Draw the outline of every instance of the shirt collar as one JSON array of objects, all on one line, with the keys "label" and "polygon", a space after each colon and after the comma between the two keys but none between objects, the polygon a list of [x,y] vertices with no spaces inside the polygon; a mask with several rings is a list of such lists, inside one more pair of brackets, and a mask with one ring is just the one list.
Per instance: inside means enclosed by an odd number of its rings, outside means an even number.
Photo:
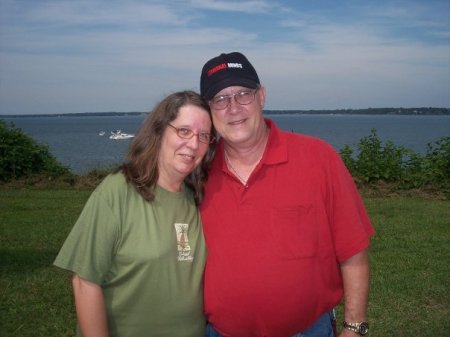
[{"label": "shirt collar", "polygon": [[265,119],[266,124],[270,131],[265,153],[263,157],[263,163],[270,165],[279,164],[288,161],[287,141],[286,136],[282,130],[278,128],[274,122],[270,119]]}]

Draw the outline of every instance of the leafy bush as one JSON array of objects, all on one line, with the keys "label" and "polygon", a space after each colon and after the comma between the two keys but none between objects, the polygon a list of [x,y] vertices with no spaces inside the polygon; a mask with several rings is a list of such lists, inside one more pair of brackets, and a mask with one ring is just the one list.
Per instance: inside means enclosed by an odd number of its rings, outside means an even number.
[{"label": "leafy bush", "polygon": [[424,180],[429,184],[437,185],[442,188],[445,188],[447,192],[450,192],[450,137],[444,137],[433,143],[429,143],[427,146],[427,153],[424,159]]},{"label": "leafy bush", "polygon": [[400,182],[401,187],[406,188],[421,188],[426,184],[423,178],[424,158],[417,153],[411,150],[407,149],[405,153],[406,158],[402,164],[402,176]]},{"label": "leafy bush", "polygon": [[397,147],[389,140],[383,145],[379,139],[375,129],[372,129],[370,135],[361,139],[358,144],[356,154],[349,145],[345,145],[340,152],[342,158],[349,171],[358,180],[367,183],[383,181],[397,184],[401,188],[416,188],[431,187],[443,191],[445,194],[450,195],[450,137],[445,137],[432,144],[427,144],[427,154],[423,157],[413,151],[404,147]]},{"label": "leafy bush", "polygon": [[45,174],[49,178],[53,178],[65,175],[70,174],[69,169],[58,162],[56,158],[49,151],[48,146],[37,143],[34,139],[27,135],[21,130],[15,127],[13,123],[8,124],[4,121],[0,119],[0,180],[5,182],[22,177],[37,174]]},{"label": "leafy bush", "polygon": [[342,160],[351,174],[355,176],[356,174],[356,161],[354,157],[354,152],[350,145],[344,145],[344,147],[339,151]]},{"label": "leafy bush", "polygon": [[360,179],[365,182],[371,182],[381,180],[391,182],[401,180],[405,163],[408,159],[409,151],[403,147],[396,147],[390,140],[383,146],[382,142],[379,140],[375,129],[372,129],[370,135],[361,139],[357,147],[358,151],[357,157],[355,158],[352,150],[347,144],[340,153],[349,171]]}]

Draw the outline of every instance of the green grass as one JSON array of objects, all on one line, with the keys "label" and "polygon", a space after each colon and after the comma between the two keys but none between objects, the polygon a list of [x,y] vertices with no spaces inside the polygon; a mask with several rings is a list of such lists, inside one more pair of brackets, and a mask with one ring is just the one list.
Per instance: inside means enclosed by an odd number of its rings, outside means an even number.
[{"label": "green grass", "polygon": [[[365,202],[377,232],[371,247],[372,281],[369,307],[370,337],[406,336],[447,336],[450,329],[450,268],[450,202],[412,197],[366,197]],[[0,336],[34,337],[39,336],[51,337],[74,336],[75,320],[72,295],[68,273],[52,266],[53,260],[90,194],[90,190],[40,189],[14,189],[0,188],[0,268]],[[338,320],[342,321],[341,306],[338,311]]]},{"label": "green grass", "polygon": [[0,189],[0,252],[1,258],[0,299],[0,335],[28,337],[41,336],[73,336],[75,324],[72,295],[70,291],[70,279],[68,274],[52,266],[54,258],[82,208],[90,192],[85,190],[32,190],[22,189],[18,190]]},{"label": "green grass", "polygon": [[369,314],[371,325],[371,336],[447,336],[450,328],[450,202],[415,198],[377,198],[375,199],[366,199],[366,204],[377,232],[373,240],[370,253],[372,269],[372,277]]}]

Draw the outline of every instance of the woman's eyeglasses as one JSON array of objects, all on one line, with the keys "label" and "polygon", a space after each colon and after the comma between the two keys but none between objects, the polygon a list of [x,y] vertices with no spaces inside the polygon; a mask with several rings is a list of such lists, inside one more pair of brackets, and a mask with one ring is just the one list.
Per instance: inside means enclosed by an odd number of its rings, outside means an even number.
[{"label": "woman's eyeglasses", "polygon": [[204,132],[196,133],[192,130],[188,128],[184,127],[179,128],[174,126],[169,123],[168,125],[174,129],[179,137],[185,139],[190,139],[195,135],[196,137],[197,135],[200,142],[207,144],[213,143],[215,141],[215,137],[209,133],[208,132]]}]

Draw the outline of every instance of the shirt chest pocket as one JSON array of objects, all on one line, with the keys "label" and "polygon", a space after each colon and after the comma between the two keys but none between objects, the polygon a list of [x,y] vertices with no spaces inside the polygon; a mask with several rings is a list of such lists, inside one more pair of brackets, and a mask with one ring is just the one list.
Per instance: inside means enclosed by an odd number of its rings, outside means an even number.
[{"label": "shirt chest pocket", "polygon": [[290,259],[307,258],[317,255],[318,243],[318,228],[314,208],[310,205],[299,205],[294,207],[284,208],[272,208],[270,215],[270,227],[271,235],[275,252],[282,258]]}]

